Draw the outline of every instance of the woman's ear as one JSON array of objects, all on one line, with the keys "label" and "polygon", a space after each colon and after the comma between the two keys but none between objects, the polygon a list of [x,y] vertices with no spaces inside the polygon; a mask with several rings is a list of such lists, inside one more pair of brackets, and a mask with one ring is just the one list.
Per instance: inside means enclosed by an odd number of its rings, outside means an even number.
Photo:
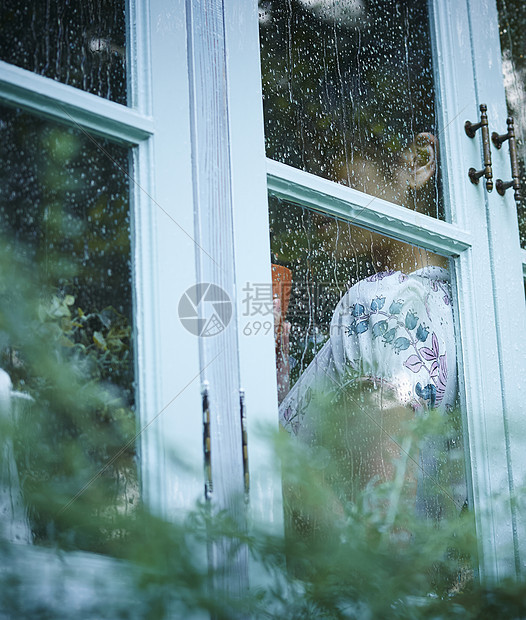
[{"label": "woman's ear", "polygon": [[434,175],[436,171],[436,166],[438,146],[438,140],[434,135],[428,132],[422,132],[417,135],[414,141],[408,149],[401,154],[402,165],[399,170],[397,175],[398,181],[409,189],[418,189],[427,183]]}]

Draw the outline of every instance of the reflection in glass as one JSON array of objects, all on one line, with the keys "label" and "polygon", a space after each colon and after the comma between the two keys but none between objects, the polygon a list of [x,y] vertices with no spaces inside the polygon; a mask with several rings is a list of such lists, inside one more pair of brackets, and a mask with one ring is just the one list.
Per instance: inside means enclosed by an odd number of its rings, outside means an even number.
[{"label": "reflection in glass", "polygon": [[260,0],[260,30],[266,142],[268,157],[435,217],[443,217],[437,170],[438,137],[427,3],[410,0],[395,3],[388,0],[324,0],[317,2],[306,0]]},{"label": "reflection in glass", "polygon": [[[440,256],[360,228],[349,223],[270,197],[271,246],[275,289],[280,271],[287,270],[289,297],[286,313],[279,296],[275,297],[277,367],[281,425],[291,436],[325,455],[319,473],[333,491],[334,503],[328,510],[336,516],[346,502],[357,502],[363,494],[385,484],[400,483],[400,492],[416,514],[438,519],[459,514],[466,500],[461,424],[457,399],[457,366],[452,302],[447,261]],[[290,528],[305,523],[297,490],[290,491]]]},{"label": "reflection in glass", "polygon": [[78,131],[12,109],[2,108],[0,131],[0,232],[2,240],[1,267],[0,335],[1,367],[10,375],[15,391],[24,397],[19,403],[14,445],[20,480],[33,542],[116,553],[126,534],[118,528],[119,518],[134,511],[139,497],[133,438],[135,434],[135,413],[129,193],[128,180],[128,149],[97,138],[97,144]]},{"label": "reflection in glass", "polygon": [[0,5],[0,59],[23,68],[119,103],[126,104],[126,45],[125,0],[23,0],[1,0]]},{"label": "reflection in glass", "polygon": [[[515,132],[521,177],[522,199],[518,209],[520,236],[522,248],[526,248],[526,205],[524,196],[526,191],[526,42],[524,34],[526,26],[526,6],[522,0],[498,0],[497,4],[499,16],[500,36],[502,55],[502,67],[509,114],[513,116],[515,121]],[[507,133],[504,126],[499,133]],[[508,148],[506,142],[503,147],[507,153]]]}]

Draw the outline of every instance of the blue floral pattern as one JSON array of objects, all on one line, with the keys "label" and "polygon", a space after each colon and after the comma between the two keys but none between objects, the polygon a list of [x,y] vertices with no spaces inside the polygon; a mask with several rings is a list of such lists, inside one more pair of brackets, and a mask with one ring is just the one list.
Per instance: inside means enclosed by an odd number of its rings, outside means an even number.
[{"label": "blue floral pattern", "polygon": [[[403,299],[392,301],[387,312],[383,310],[387,298],[378,296],[371,300],[368,311],[361,302],[354,304],[350,309],[350,314],[354,319],[347,328],[347,336],[364,334],[371,328],[372,338],[382,338],[384,346],[392,346],[396,355],[410,349],[411,353],[402,364],[414,374],[424,370],[429,374],[430,383],[424,386],[420,382],[415,385],[415,392],[418,397],[428,402],[430,409],[440,405],[445,393],[448,375],[447,357],[446,353],[441,354],[438,338],[435,332],[431,333],[431,346],[421,346],[429,340],[430,331],[428,326],[420,320],[416,312],[411,309],[402,314],[404,303]],[[450,305],[451,301],[447,288],[435,280],[432,284],[435,292],[440,286],[444,293],[443,300],[446,305]],[[372,319],[380,316],[385,318],[374,321]],[[374,278],[380,278],[381,274],[375,274]],[[390,274],[386,271],[384,276]]]},{"label": "blue floral pattern", "polygon": [[438,267],[428,267],[408,275],[398,271],[388,271],[375,274],[353,285],[342,298],[335,309],[330,327],[330,336],[280,405],[280,419],[283,426],[297,437],[310,441],[313,427],[311,421],[317,414],[318,406],[317,393],[329,400],[358,382],[369,381],[392,390],[394,398],[403,405],[419,409],[424,405],[428,408],[446,412],[451,409],[456,397],[456,362],[452,306],[447,271]]}]

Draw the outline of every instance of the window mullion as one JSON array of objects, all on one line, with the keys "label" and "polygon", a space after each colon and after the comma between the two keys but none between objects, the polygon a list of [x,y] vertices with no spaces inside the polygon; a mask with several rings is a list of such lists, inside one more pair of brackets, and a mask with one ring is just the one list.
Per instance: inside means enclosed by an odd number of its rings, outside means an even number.
[{"label": "window mullion", "polygon": [[126,35],[127,39],[127,57],[128,101],[130,107],[147,116],[151,116],[152,106],[151,73],[151,54],[149,0],[126,0],[127,29]]},{"label": "window mullion", "polygon": [[270,192],[280,198],[345,220],[356,225],[365,227],[423,248],[449,256],[456,256],[472,246],[472,237],[470,233],[455,226],[350,188],[271,160],[267,160],[268,186]]},{"label": "window mullion", "polygon": [[[468,169],[481,161],[481,143],[466,136],[464,126],[465,120],[478,119],[479,103],[490,103],[491,99],[481,100],[477,91],[471,55],[471,41],[468,33],[469,15],[469,2],[434,0],[432,4],[436,78],[440,86],[439,97],[441,149],[447,205],[452,221],[471,230],[473,242],[471,250],[461,254],[456,263],[454,277],[458,303],[457,326],[460,337],[457,347],[459,352],[461,393],[465,415],[465,428],[472,478],[473,504],[479,546],[481,575],[493,578],[513,572],[510,550],[514,542],[512,511],[507,501],[496,501],[496,495],[507,485],[506,432],[503,416],[502,385],[497,354],[500,345],[495,326],[498,322],[490,287],[492,264],[489,249],[490,240],[485,213],[486,192],[482,184],[475,186],[468,181]],[[488,21],[480,30],[485,40],[485,52],[490,48],[487,39]],[[466,24],[466,30],[458,28],[458,24]]]},{"label": "window mullion", "polygon": [[70,86],[0,61],[0,98],[5,102],[49,118],[78,126],[117,141],[131,145],[135,145],[153,134],[153,120],[137,111]]},{"label": "window mullion", "polygon": [[[515,569],[519,574],[524,572],[524,555],[526,551],[525,524],[524,517],[515,504],[515,497],[519,495],[524,484],[526,421],[524,414],[524,395],[521,388],[526,372],[526,356],[517,343],[518,334],[523,334],[526,317],[523,272],[523,252],[520,248],[516,206],[511,190],[503,198],[496,191],[484,194],[485,210],[484,215],[488,232],[491,267],[492,287],[485,295],[495,303],[495,324],[499,355],[499,372],[502,385],[503,424],[505,433],[505,440],[501,446],[500,472],[502,479],[501,487],[506,489],[511,506],[515,557]],[[490,132],[504,133],[506,129],[507,108],[506,107],[500,46],[498,16],[495,2],[485,1],[476,4],[469,3],[470,32],[473,48],[473,62],[478,103],[487,103]],[[508,179],[511,175],[508,146],[506,146],[499,150],[492,148],[492,163],[494,179]],[[513,557],[512,549],[508,547],[506,560],[511,564]]]},{"label": "window mullion", "polygon": [[[251,522],[275,532],[283,532],[281,477],[273,445],[264,429],[278,429],[278,408],[275,363],[275,344],[273,330],[254,332],[253,326],[273,320],[272,313],[255,309],[247,310],[246,298],[251,287],[270,288],[272,280],[271,272],[268,204],[259,39],[258,1],[224,0],[224,19],[227,50],[230,156],[234,229],[235,233],[235,267],[237,302],[240,384],[245,391],[248,432],[248,448],[250,472],[250,510]],[[252,561],[249,567],[252,582],[257,582],[262,576],[261,566]]]}]

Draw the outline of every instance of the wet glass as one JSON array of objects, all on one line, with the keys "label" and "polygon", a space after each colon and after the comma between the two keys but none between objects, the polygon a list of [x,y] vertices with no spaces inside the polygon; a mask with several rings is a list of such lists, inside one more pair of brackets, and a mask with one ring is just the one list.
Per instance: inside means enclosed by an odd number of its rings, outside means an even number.
[{"label": "wet glass", "polygon": [[0,59],[15,65],[118,103],[126,104],[127,98],[126,48],[126,16],[124,0],[23,0],[0,0]]},{"label": "wet glass", "polygon": [[396,3],[389,0],[261,0],[259,4],[261,55],[267,157],[438,218],[444,217],[438,166],[439,143],[427,3],[411,0]]},{"label": "wet glass", "polygon": [[[309,450],[302,472],[284,484],[287,528],[306,536],[323,535],[323,528],[349,511],[360,511],[366,503],[394,536],[407,536],[415,524],[392,529],[400,509],[411,523],[411,517],[441,522],[459,517],[467,500],[462,424],[458,400],[457,365],[449,262],[444,257],[277,198],[269,196],[275,321],[276,359],[280,424],[290,435],[293,445],[305,445]],[[308,497],[311,487],[321,484],[327,491],[324,499]],[[298,486],[297,480],[308,469],[314,470],[314,482]]]},{"label": "wet glass", "polygon": [[19,492],[25,511],[26,542],[117,554],[128,534],[122,521],[134,514],[139,498],[135,445],[135,391],[129,185],[129,149],[97,137],[94,141],[80,131],[13,109],[2,107],[0,111],[0,231],[1,242],[0,367],[8,373],[13,383],[15,413],[13,446],[20,484]]},{"label": "wet glass", "polygon": [[[526,204],[525,200],[526,186],[526,47],[526,39],[524,35],[526,24],[526,5],[521,0],[497,0],[502,58],[502,68],[509,115],[514,117],[516,142],[518,151],[522,198],[518,206],[518,212],[521,246],[526,249]],[[505,126],[500,133],[506,133]],[[503,148],[507,150],[506,142]]]}]

